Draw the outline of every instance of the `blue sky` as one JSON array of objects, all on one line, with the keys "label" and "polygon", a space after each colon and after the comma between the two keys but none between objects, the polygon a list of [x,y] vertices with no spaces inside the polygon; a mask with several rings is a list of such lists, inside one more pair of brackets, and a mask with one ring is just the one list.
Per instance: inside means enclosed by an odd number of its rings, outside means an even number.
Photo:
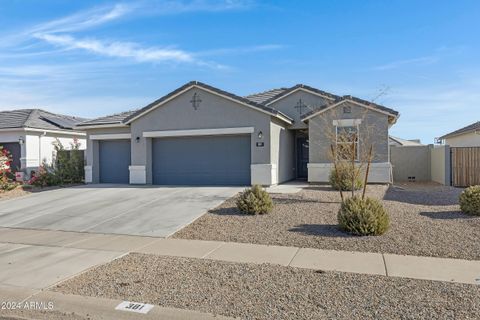
[{"label": "blue sky", "polygon": [[190,80],[198,80],[240,95],[303,83],[340,95],[349,94],[377,102],[398,110],[402,115],[390,134],[404,138],[421,138],[423,143],[433,143],[433,138],[480,119],[480,1],[258,1],[243,0],[211,1],[104,1],[14,0],[0,2],[0,109],[40,107],[51,111],[87,117],[94,117],[141,107]]}]

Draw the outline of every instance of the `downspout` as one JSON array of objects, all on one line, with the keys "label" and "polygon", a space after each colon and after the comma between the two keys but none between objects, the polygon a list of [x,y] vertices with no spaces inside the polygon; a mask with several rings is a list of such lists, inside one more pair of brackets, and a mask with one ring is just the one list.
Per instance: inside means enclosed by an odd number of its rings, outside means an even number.
[{"label": "downspout", "polygon": [[41,166],[43,162],[42,157],[42,138],[44,135],[45,137],[47,133],[45,130],[39,137],[39,167]]}]

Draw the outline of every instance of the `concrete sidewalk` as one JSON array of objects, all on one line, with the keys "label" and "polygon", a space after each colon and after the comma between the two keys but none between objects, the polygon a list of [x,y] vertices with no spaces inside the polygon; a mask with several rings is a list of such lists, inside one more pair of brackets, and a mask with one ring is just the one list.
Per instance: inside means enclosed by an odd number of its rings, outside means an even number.
[{"label": "concrete sidewalk", "polygon": [[[51,247],[69,251],[65,253],[52,255],[60,257],[64,255],[69,256],[73,254],[73,250],[88,250],[88,252],[78,251],[85,254],[90,253],[95,256],[94,252],[104,252],[100,256],[99,263],[130,252],[136,252],[150,254],[197,258],[244,263],[269,263],[300,268],[347,272],[419,279],[454,282],[472,284],[480,284],[480,261],[426,257],[409,256],[390,254],[328,250],[304,248],[210,241],[113,235],[37,230],[13,229],[0,229],[0,266],[6,262],[2,258],[2,251],[10,252],[7,246],[20,245]],[[24,254],[23,259],[23,265],[19,265],[16,269],[17,274],[30,271],[29,262]],[[0,268],[0,279],[2,279],[2,268]],[[41,249],[46,252],[51,249]]]},{"label": "concrete sidewalk", "polygon": [[91,320],[100,319],[130,320],[131,319],[159,319],[182,320],[192,319],[207,320],[227,320],[232,318],[189,310],[155,306],[146,314],[142,314],[126,311],[122,311],[114,309],[123,301],[119,300],[66,294],[55,292],[34,290],[0,285],[0,301],[20,303],[22,305],[34,303],[47,305],[51,303],[52,309],[41,312],[37,309],[30,310],[23,308],[16,310],[2,310],[0,314],[0,318],[12,316],[24,319],[63,319],[72,317]]}]

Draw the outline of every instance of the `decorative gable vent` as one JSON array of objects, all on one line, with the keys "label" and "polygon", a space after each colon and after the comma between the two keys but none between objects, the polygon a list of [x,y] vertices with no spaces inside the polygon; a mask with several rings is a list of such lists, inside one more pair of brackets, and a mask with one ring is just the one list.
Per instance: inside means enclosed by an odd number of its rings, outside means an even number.
[{"label": "decorative gable vent", "polygon": [[197,110],[199,108],[200,104],[202,101],[199,96],[198,93],[195,92],[193,95],[192,100],[190,101],[192,104],[192,108],[193,106],[194,110]]},{"label": "decorative gable vent", "polygon": [[351,106],[344,106],[343,109],[343,113],[346,114],[350,114],[351,112]]}]

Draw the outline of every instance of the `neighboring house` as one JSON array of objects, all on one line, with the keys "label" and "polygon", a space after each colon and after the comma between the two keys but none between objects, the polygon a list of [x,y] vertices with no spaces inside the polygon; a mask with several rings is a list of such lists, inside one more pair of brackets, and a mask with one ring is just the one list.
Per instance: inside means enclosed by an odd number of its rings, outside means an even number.
[{"label": "neighboring house", "polygon": [[480,120],[474,123],[462,128],[447,134],[437,139],[443,142],[443,144],[448,145],[451,147],[480,147]]},{"label": "neighboring house", "polygon": [[389,136],[389,145],[392,146],[423,146],[423,145],[420,140],[421,139],[413,139],[409,140],[403,139],[397,137],[391,136]]},{"label": "neighboring house", "polygon": [[53,143],[58,139],[68,150],[75,137],[81,144],[81,149],[86,149],[86,144],[85,133],[73,129],[74,126],[85,119],[51,113],[40,109],[19,109],[8,111],[0,111],[0,145],[9,150],[12,155],[12,162],[11,167],[15,172],[20,170],[29,174],[33,170],[37,170],[41,163],[45,161],[50,164],[54,155],[54,147]]},{"label": "neighboring house", "polygon": [[[271,185],[294,179],[307,179],[311,182],[326,182],[332,167],[330,156],[331,137],[338,130],[354,130],[360,138],[357,145],[364,150],[372,143],[375,149],[370,178],[370,182],[391,182],[388,135],[389,127],[395,123],[399,115],[396,111],[370,102],[349,96],[340,97],[305,85],[277,89],[242,97],[193,80],[141,109],[83,122],[76,127],[87,132],[87,163],[86,170],[86,182],[176,185],[247,185],[254,184]],[[368,134],[370,141],[367,146],[363,138]]]}]

